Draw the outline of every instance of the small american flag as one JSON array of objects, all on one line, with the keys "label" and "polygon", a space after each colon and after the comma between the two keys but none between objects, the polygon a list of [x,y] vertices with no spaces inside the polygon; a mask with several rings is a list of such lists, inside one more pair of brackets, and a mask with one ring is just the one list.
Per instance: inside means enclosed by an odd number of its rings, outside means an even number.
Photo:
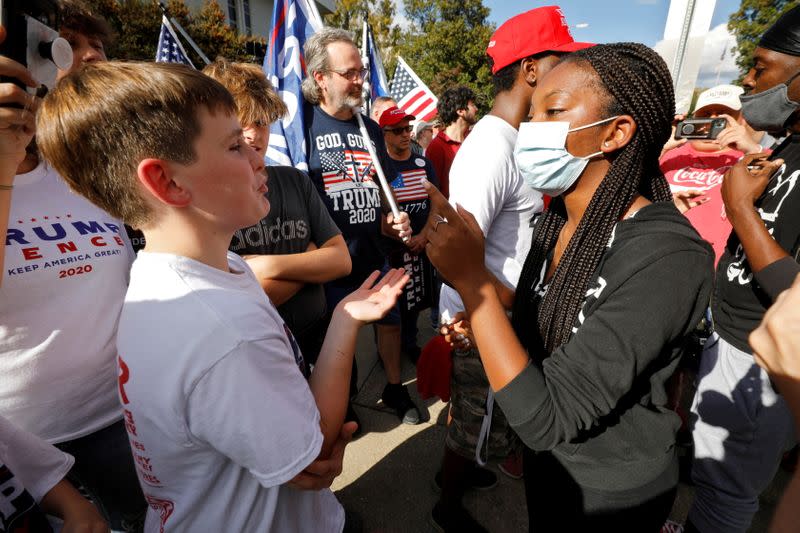
[{"label": "small american flag", "polygon": [[398,176],[391,184],[396,198],[398,202],[406,202],[426,199],[428,195],[422,184],[422,179],[426,177],[426,173],[424,169],[410,170],[399,172]]},{"label": "small american flag", "polygon": [[398,56],[398,62],[390,90],[390,94],[398,102],[398,107],[407,113],[415,116],[417,120],[431,120],[437,113],[438,99],[406,63],[402,58]]},{"label": "small american flag", "polygon": [[162,16],[162,24],[158,42],[155,61],[157,62],[176,63],[181,63],[194,67],[176,35],[171,25],[165,16]]},{"label": "small american flag", "polygon": [[372,182],[375,171],[371,158],[368,152],[348,150],[323,151],[320,156],[322,175],[325,191],[341,188],[343,184],[347,184],[355,182]]}]

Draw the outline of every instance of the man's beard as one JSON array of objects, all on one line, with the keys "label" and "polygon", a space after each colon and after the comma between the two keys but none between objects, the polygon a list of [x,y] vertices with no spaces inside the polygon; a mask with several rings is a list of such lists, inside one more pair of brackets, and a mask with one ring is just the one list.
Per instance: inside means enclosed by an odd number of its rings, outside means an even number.
[{"label": "man's beard", "polygon": [[357,96],[353,94],[346,94],[339,97],[335,99],[336,105],[335,107],[339,109],[359,107],[363,106],[363,97],[360,91]]}]

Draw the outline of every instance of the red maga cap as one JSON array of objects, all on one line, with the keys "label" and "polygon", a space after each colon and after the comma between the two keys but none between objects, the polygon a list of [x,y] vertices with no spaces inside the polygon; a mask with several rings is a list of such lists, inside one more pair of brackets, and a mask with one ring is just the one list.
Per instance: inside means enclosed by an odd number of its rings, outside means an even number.
[{"label": "red maga cap", "polygon": [[560,7],[556,6],[547,6],[534,9],[515,16],[503,23],[495,32],[489,42],[486,53],[493,59],[492,74],[496,73],[501,69],[521,59],[546,51],[567,53],[590,47],[594,45],[593,43],[583,43],[574,41]]},{"label": "red maga cap", "polygon": [[380,127],[392,126],[406,119],[410,119],[412,120],[416,118],[414,115],[408,114],[403,110],[395,106],[393,106],[386,109],[379,118],[379,123]]}]

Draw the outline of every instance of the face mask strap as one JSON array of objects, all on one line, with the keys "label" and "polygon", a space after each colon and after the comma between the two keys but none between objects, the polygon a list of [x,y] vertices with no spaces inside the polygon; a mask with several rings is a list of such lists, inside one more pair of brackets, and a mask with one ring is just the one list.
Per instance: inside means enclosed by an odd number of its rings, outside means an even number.
[{"label": "face mask strap", "polygon": [[[568,130],[567,134],[568,133],[590,128],[616,119],[622,115],[615,116],[604,119],[582,126]],[[587,161],[599,156],[603,155],[603,151],[599,151],[579,158]],[[578,157],[577,155],[573,157]]]},{"label": "face mask strap", "polygon": [[615,116],[600,120],[589,124],[574,128],[568,130],[568,134],[569,133],[589,128],[614,120],[620,117],[620,115]]},{"label": "face mask strap", "polygon": [[785,84],[787,87],[788,88],[795,79],[799,76],[800,76],[800,71],[798,71],[788,79],[785,83]]}]

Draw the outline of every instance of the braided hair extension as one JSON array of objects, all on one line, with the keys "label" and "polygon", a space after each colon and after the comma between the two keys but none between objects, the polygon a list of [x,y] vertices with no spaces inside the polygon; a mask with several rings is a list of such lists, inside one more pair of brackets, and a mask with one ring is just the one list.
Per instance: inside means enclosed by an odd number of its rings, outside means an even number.
[{"label": "braided hair extension", "polygon": [[[675,106],[671,76],[665,63],[653,50],[639,43],[618,43],[596,46],[573,53],[563,59],[561,63],[574,63],[583,67],[597,80],[596,89],[600,97],[605,99],[605,118],[623,114],[630,115],[638,126],[629,144],[616,154],[606,175],[595,192],[550,281],[548,290],[538,306],[534,289],[548,255],[555,245],[566,220],[566,211],[562,197],[554,198],[548,211],[541,215],[534,231],[531,248],[523,267],[513,308],[513,324],[518,337],[534,359],[540,360],[568,341],[584,301],[589,283],[600,262],[614,227],[629,207],[638,193],[653,202],[673,201],[668,184],[658,166],[659,154],[670,133]],[[536,322],[539,328],[531,327]]]}]

